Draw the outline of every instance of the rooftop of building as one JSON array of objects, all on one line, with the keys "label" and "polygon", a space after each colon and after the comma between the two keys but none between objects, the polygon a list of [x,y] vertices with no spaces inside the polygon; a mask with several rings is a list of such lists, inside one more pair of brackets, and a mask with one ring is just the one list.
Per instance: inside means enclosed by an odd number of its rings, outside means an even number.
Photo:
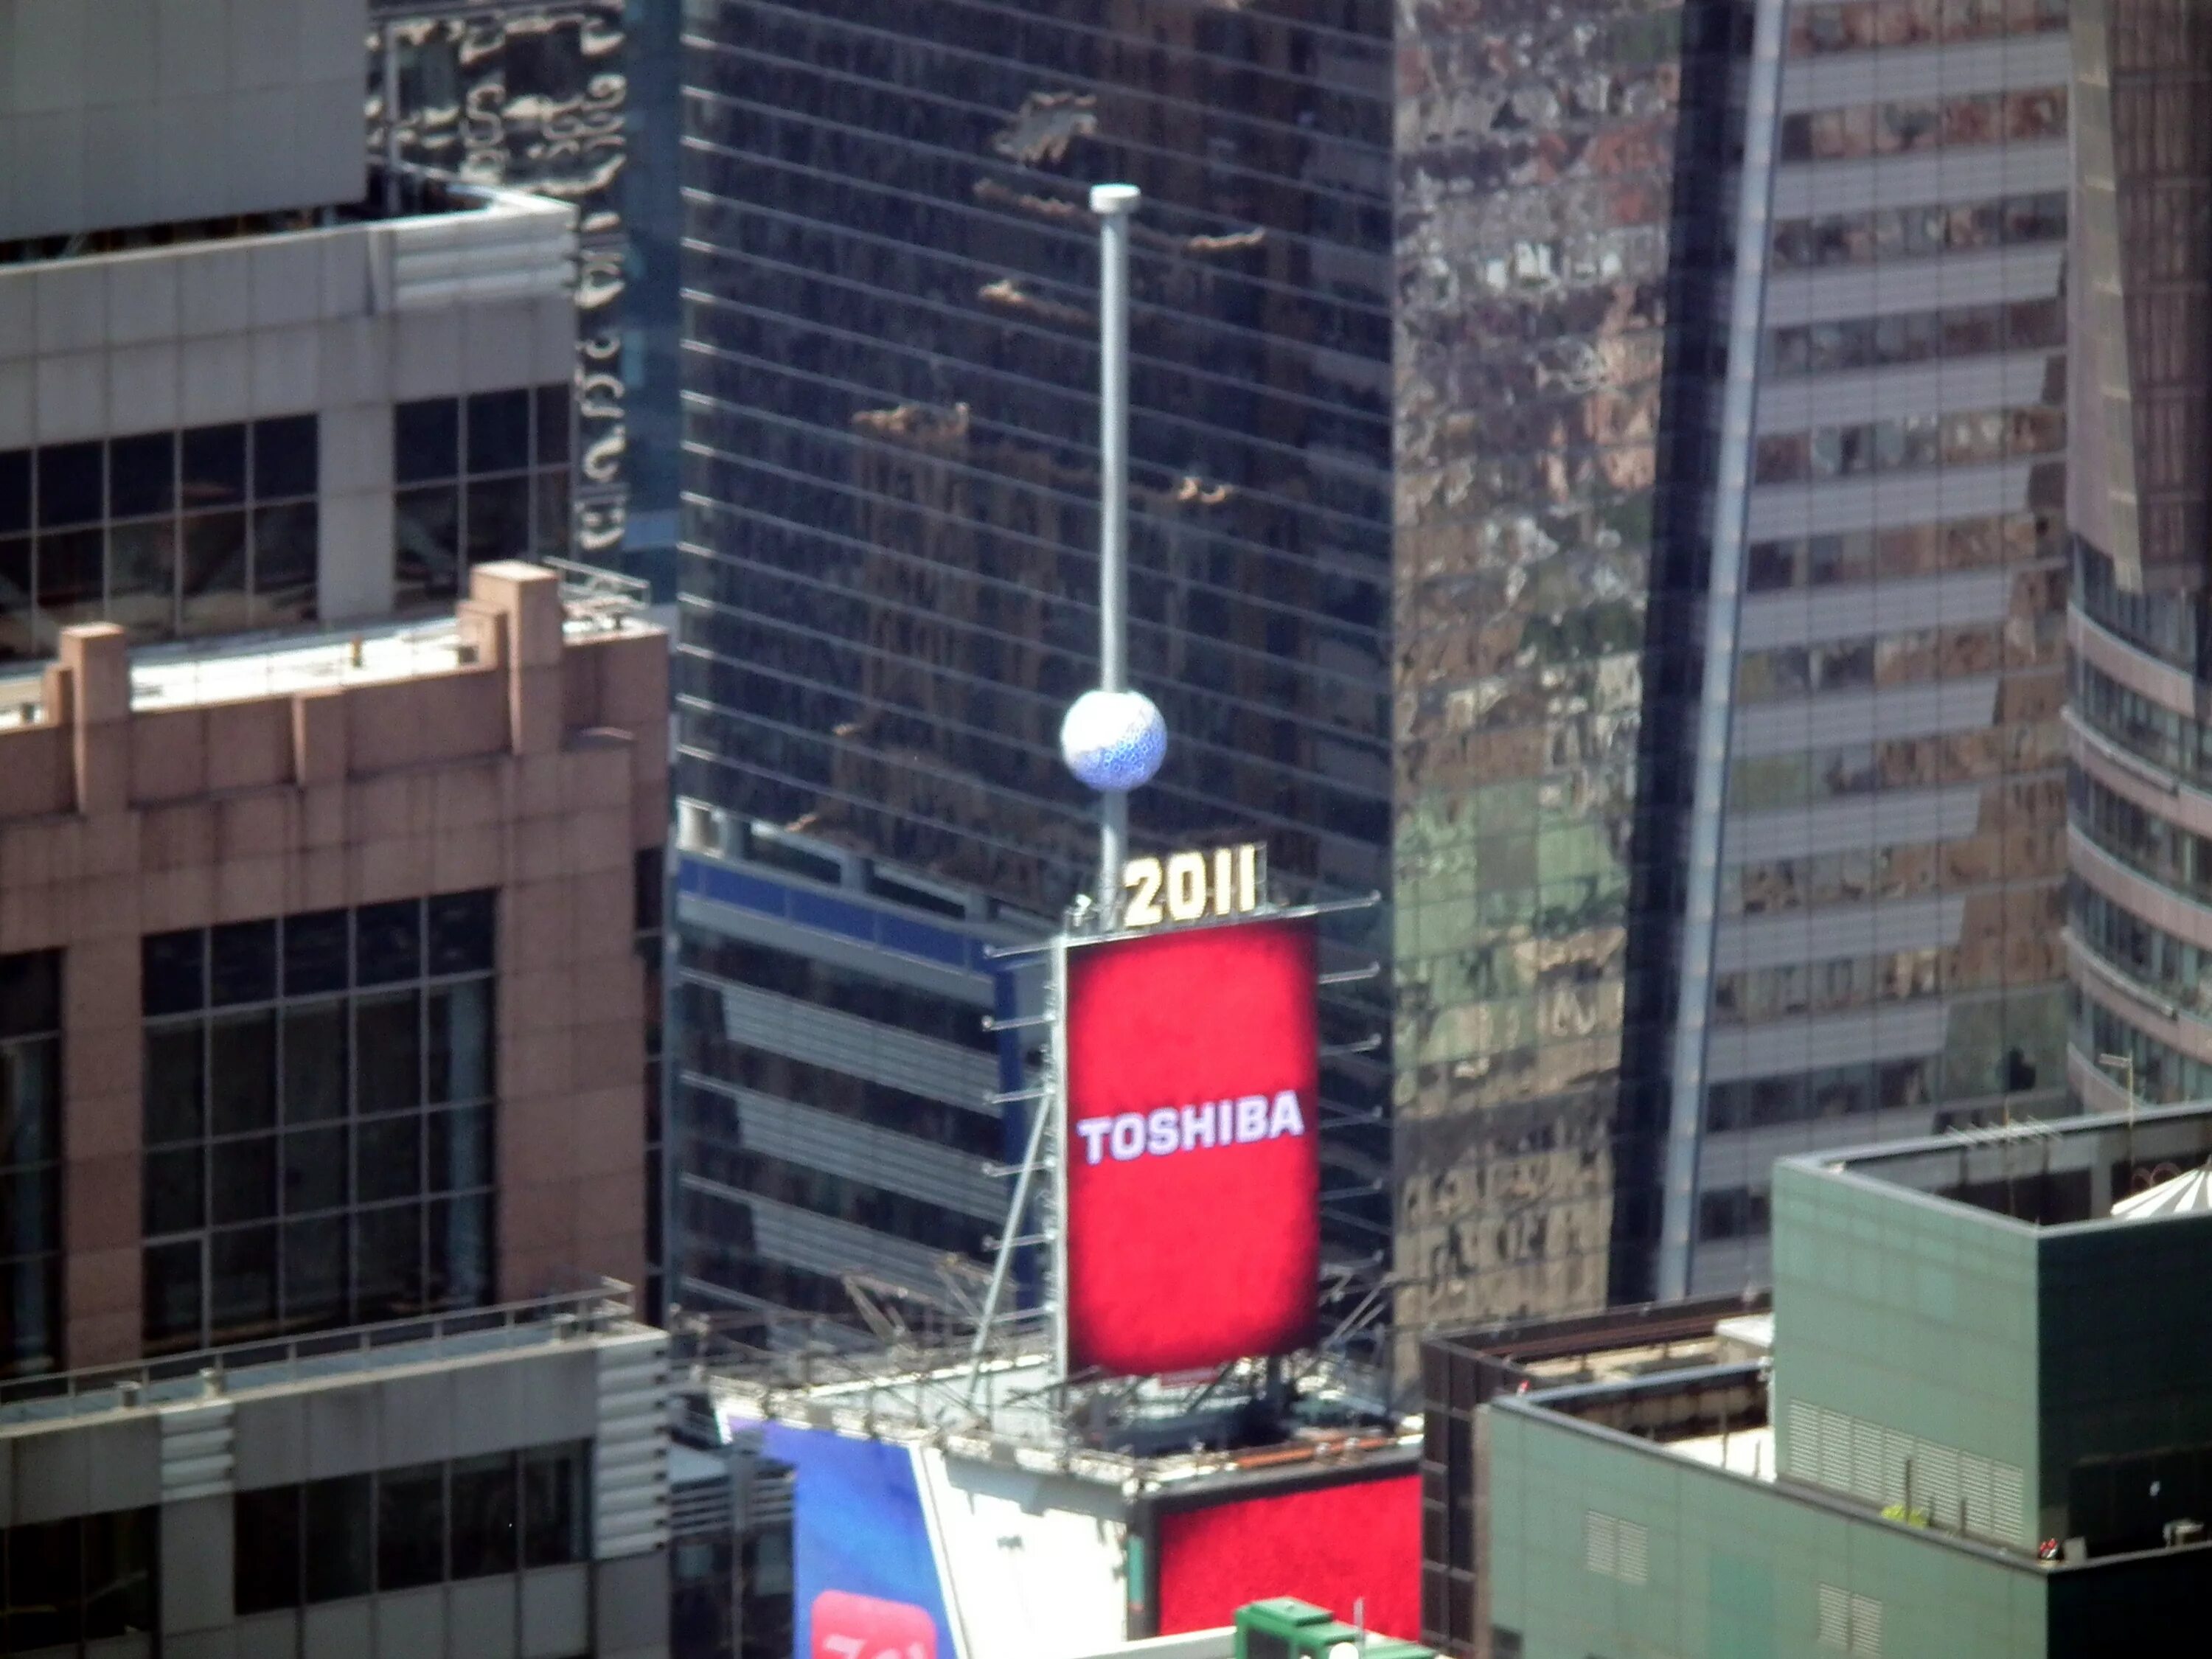
[{"label": "rooftop of building", "polygon": [[482,1359],[584,1342],[654,1334],[637,1319],[634,1288],[618,1280],[600,1278],[580,1288],[513,1303],[425,1314],[414,1317],[241,1343],[113,1364],[0,1380],[0,1436],[116,1413],[314,1385],[409,1368]]},{"label": "rooftop of building", "polygon": [[[1478,1380],[1469,1406],[1501,1392],[1595,1382],[1620,1382],[1749,1358],[1771,1346],[1771,1321],[1764,1291],[1609,1308],[1590,1314],[1489,1322],[1434,1334],[1425,1346],[1447,1364],[1454,1358],[1471,1364]],[[1432,1401],[1449,1394],[1452,1384],[1440,1377],[1430,1379],[1426,1390]]]},{"label": "rooftop of building", "polygon": [[1915,1200],[1960,1207],[2028,1230],[2141,1226],[2203,1212],[2203,1208],[2129,1206],[2130,1198],[2186,1177],[2212,1164],[2212,1101],[2045,1121],[2031,1120],[1856,1149],[1806,1155],[1783,1162],[1832,1178],[1893,1190]]},{"label": "rooftop of building", "polygon": [[[1443,1346],[1479,1364],[1482,1399],[1497,1407],[1771,1490],[1779,1498],[1902,1528],[1941,1543],[2042,1568],[2104,1565],[2147,1553],[2128,1537],[2067,1538],[2047,1559],[1990,1520],[1986,1493],[1974,1517],[1961,1501],[1955,1514],[1911,1486],[1912,1421],[1877,1430],[1814,1408],[1799,1420],[1801,1381],[1776,1390],[1776,1320],[1748,1310],[1723,1318],[1712,1304],[1688,1304],[1674,1315],[1663,1306],[1542,1326],[1455,1334]],[[2043,1122],[2032,1121],[1783,1160],[1783,1168],[1824,1182],[1843,1182],[1911,1206],[1930,1206],[2021,1237],[2119,1232],[2212,1213],[2194,1176],[2212,1159],[2212,1102]],[[1887,1435],[1878,1460],[1906,1459],[1906,1501],[1881,1501],[1864,1485],[1872,1454],[1855,1441],[1838,1450],[1829,1441],[1840,1423],[1846,1436]],[[1780,1470],[1775,1417],[1786,1413],[1796,1475]],[[2194,1188],[2185,1202],[2128,1204],[2132,1194]],[[1944,1449],[1922,1447],[1922,1480],[1934,1486]],[[1850,1264],[1825,1260],[1825,1276],[1866,1285]],[[1809,1458],[1850,1473],[1816,1480],[1803,1475]],[[2185,1529],[2168,1548],[2209,1548]],[[1778,1206],[1778,1249],[1791,1213]],[[1796,1353],[1785,1318],[1783,1359]],[[1864,1207],[1850,1212],[1866,1226]]]},{"label": "rooftop of building", "polygon": [[[167,643],[135,649],[131,655],[131,708],[135,712],[185,708],[290,695],[304,690],[393,682],[472,666],[478,661],[478,645],[463,615],[318,626],[314,629]],[[580,639],[654,631],[659,621],[648,607],[644,582],[556,559],[546,563],[560,579],[564,638]],[[40,725],[46,719],[46,664],[0,677],[0,731]]]},{"label": "rooftop of building", "polygon": [[112,228],[0,241],[0,273],[131,255],[180,252],[376,225],[398,226],[441,222],[458,217],[494,218],[521,212],[573,217],[573,210],[543,196],[445,178],[412,166],[387,167],[380,163],[370,168],[368,191],[360,200],[316,208],[293,209]]},{"label": "rooftop of building", "polygon": [[1936,1504],[1882,1504],[1856,1492],[1783,1475],[1779,1471],[1767,1362],[1759,1361],[1502,1395],[1492,1400],[1493,1408],[1530,1416],[1559,1429],[1612,1440],[1626,1451],[1694,1465],[1783,1500],[1906,1532],[1939,1547],[1966,1551],[2030,1571],[2095,1570],[2185,1552],[2212,1558],[2212,1540],[2185,1527],[2163,1548],[2148,1549],[2076,1538],[2051,1541],[2048,1553],[2028,1550],[1969,1524],[1963,1507],[1958,1517],[1936,1512]]},{"label": "rooftop of building", "polygon": [[966,1343],[890,1343],[860,1350],[779,1334],[774,1346],[746,1345],[696,1320],[678,1333],[678,1364],[686,1350],[727,1427],[775,1421],[868,1438],[931,1443],[954,1454],[1125,1487],[1175,1487],[1250,1471],[1410,1456],[1420,1437],[1419,1419],[1393,1416],[1376,1396],[1376,1379],[1364,1366],[1316,1352],[1285,1362],[1293,1404],[1278,1413],[1253,1411],[1268,1381],[1268,1362],[1251,1359],[1215,1371],[1093,1384],[1064,1382],[1048,1340],[1031,1335],[994,1342],[978,1364]]}]

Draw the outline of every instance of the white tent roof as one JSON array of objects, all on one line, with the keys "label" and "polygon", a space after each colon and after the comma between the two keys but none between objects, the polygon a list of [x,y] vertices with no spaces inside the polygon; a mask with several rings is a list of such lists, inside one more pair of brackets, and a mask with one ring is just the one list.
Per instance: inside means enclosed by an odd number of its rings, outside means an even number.
[{"label": "white tent roof", "polygon": [[2212,1164],[2190,1170],[2114,1203],[2112,1212],[2116,1218],[2136,1218],[2212,1210]]}]

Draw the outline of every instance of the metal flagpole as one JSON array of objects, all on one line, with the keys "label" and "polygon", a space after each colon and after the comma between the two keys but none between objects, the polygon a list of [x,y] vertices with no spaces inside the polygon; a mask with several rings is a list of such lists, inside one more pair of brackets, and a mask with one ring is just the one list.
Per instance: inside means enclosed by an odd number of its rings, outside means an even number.
[{"label": "metal flagpole", "polygon": [[[1099,652],[1101,690],[1113,696],[1127,690],[1126,635],[1128,471],[1128,243],[1131,216],[1141,196],[1136,185],[1102,183],[1091,191],[1090,205],[1100,222],[1100,408]],[[1128,797],[1126,789],[1110,788],[1100,792],[1100,872],[1097,899],[1104,925],[1112,925],[1127,856]]]},{"label": "metal flagpole", "polygon": [[[1117,917],[1122,872],[1127,860],[1127,792],[1154,776],[1165,752],[1165,732],[1156,707],[1127,687],[1127,641],[1129,358],[1129,227],[1141,193],[1134,185],[1095,185],[1089,203],[1100,224],[1100,374],[1099,685],[1073,705],[1061,732],[1062,753],[1077,778],[1099,793],[1099,867],[1093,915],[1098,930],[1110,929]],[[970,1357],[969,1396],[974,1397],[1037,1170],[1057,1156],[1049,1147],[1061,1110],[1056,1076],[1038,1106],[1012,1193]]]}]

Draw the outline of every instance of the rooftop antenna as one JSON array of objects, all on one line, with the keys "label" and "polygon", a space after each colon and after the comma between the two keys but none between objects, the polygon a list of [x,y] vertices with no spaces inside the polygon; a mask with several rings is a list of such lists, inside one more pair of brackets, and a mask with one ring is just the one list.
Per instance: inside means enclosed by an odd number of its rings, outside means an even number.
[{"label": "rooftop antenna", "polygon": [[1067,711],[1060,732],[1063,757],[1076,777],[1099,794],[1100,846],[1095,916],[1101,929],[1110,929],[1118,919],[1122,872],[1127,853],[1127,792],[1152,780],[1164,758],[1167,732],[1158,708],[1127,684],[1127,554],[1128,505],[1129,309],[1128,258],[1130,221],[1141,197],[1138,187],[1126,184],[1100,184],[1091,189],[1089,204],[1100,226],[1100,319],[1099,686],[1079,697]]},{"label": "rooftop antenna", "polygon": [[[1060,736],[1064,760],[1075,777],[1099,794],[1099,865],[1092,904],[1068,911],[1067,924],[1110,931],[1119,918],[1122,873],[1127,853],[1127,792],[1152,780],[1164,758],[1166,734],[1163,716],[1150,699],[1127,686],[1127,549],[1128,491],[1129,233],[1141,191],[1131,184],[1094,185],[1089,200],[1100,229],[1100,318],[1099,685],[1075,699],[1064,719]],[[1016,1179],[971,1353],[969,1389],[972,1399],[1016,1247],[1019,1243],[1033,1176],[1038,1169],[1058,1107],[1054,1087],[1047,1087],[1037,1099],[1028,1146]]]}]

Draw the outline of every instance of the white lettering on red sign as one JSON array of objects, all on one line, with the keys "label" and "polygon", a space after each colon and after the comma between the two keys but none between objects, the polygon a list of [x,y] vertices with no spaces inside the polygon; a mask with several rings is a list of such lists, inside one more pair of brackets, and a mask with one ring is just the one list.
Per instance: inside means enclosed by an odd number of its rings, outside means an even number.
[{"label": "white lettering on red sign", "polygon": [[1130,1112],[1079,1120],[1073,1126],[1084,1142],[1085,1163],[1095,1166],[1109,1157],[1117,1161],[1170,1155],[1305,1134],[1304,1117],[1297,1092],[1285,1090],[1273,1097],[1255,1095],[1183,1106],[1157,1108],[1147,1113]]}]

